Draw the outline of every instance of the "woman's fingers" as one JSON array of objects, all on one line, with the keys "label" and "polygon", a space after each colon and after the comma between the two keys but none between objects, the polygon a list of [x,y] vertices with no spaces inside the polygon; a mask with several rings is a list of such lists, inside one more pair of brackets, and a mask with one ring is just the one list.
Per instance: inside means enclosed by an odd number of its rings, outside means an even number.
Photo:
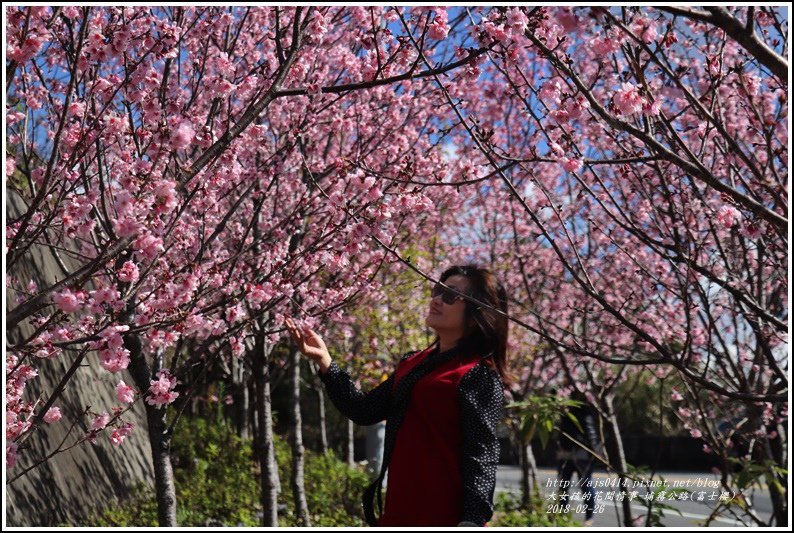
[{"label": "woman's fingers", "polygon": [[316,346],[320,345],[319,341],[322,340],[320,336],[317,332],[312,329],[307,327],[303,328],[303,337],[308,341],[313,341],[312,344]]},{"label": "woman's fingers", "polygon": [[299,345],[302,344],[302,336],[300,332],[291,318],[288,318],[284,321],[286,322],[286,326],[290,334],[293,338]]},{"label": "woman's fingers", "polygon": [[288,330],[298,346],[299,350],[305,354],[308,354],[309,347],[307,342],[310,336],[308,327],[299,328],[291,317],[285,319]]},{"label": "woman's fingers", "polygon": [[317,363],[322,365],[324,361],[328,361],[330,357],[326,346],[320,335],[307,326],[298,326],[291,317],[286,317],[284,321],[286,327],[297,344],[299,349],[304,355]]}]

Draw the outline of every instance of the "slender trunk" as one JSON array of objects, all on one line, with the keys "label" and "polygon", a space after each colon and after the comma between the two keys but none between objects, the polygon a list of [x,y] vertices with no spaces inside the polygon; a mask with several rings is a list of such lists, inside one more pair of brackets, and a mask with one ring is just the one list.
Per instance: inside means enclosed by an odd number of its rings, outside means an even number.
[{"label": "slender trunk", "polygon": [[234,408],[236,429],[238,436],[242,439],[249,439],[249,426],[248,422],[249,400],[247,382],[247,375],[245,365],[242,360],[236,358],[232,358],[232,370],[234,393]]},{"label": "slender trunk", "polygon": [[[355,424],[350,420],[345,418],[347,430],[345,442],[346,444],[345,448],[346,460],[347,465],[351,468],[355,468],[354,449],[354,436]],[[343,337],[343,351],[346,355],[351,352],[347,337]],[[358,350],[359,346],[359,341],[355,341],[356,343],[353,347],[358,354]],[[357,332],[354,327],[354,338],[358,338]]]},{"label": "slender trunk", "polygon": [[177,527],[176,512],[176,498],[174,476],[171,462],[170,451],[171,438],[167,433],[166,409],[162,407],[158,409],[153,406],[146,406],[146,412],[155,478],[155,485],[158,510],[158,524],[162,527]]},{"label": "slender trunk", "polygon": [[351,468],[355,468],[354,451],[354,424],[351,420],[347,419],[346,421],[347,427],[347,436],[346,459],[347,465]]},{"label": "slender trunk", "polygon": [[527,446],[523,443],[523,439],[519,439],[519,443],[520,453],[519,460],[521,471],[521,507],[528,510],[531,494],[529,466],[529,460],[527,456]]},{"label": "slender trunk", "polygon": [[[168,432],[168,427],[165,407],[144,404],[155,479],[155,492],[157,504],[158,524],[162,527],[177,527],[175,485],[170,453],[171,436]],[[124,338],[125,347],[130,351],[130,364],[129,368],[137,387],[143,391],[148,390],[151,378],[162,368],[162,355],[158,354],[155,363],[154,368],[150,369],[143,356],[141,339],[136,335],[129,335]]]},{"label": "slender trunk", "polygon": [[291,439],[292,449],[292,462],[291,483],[296,514],[296,518],[299,524],[306,527],[311,527],[310,516],[304,486],[304,449],[302,435],[302,422],[300,400],[300,383],[301,353],[295,348],[291,355],[291,382],[292,390],[291,399],[292,423]]},{"label": "slender trunk", "polygon": [[614,409],[611,395],[606,395],[604,400],[605,404],[606,423],[610,437],[608,440],[609,458],[610,464],[616,468],[620,486],[623,497],[622,503],[623,513],[623,524],[628,527],[633,527],[633,516],[631,508],[631,502],[628,496],[626,488],[631,486],[630,480],[625,476],[628,468],[622,443],[622,438]]},{"label": "slender trunk", "polygon": [[[258,431],[258,426],[257,424],[258,418],[257,414],[258,410],[254,404],[253,407],[249,408],[247,414],[249,431],[253,440],[254,450],[258,449],[257,441]],[[255,379],[251,376],[246,385],[246,394],[249,398],[253,398],[254,402],[256,402],[257,395],[256,390],[257,384]]]},{"label": "slender trunk", "polygon": [[527,452],[529,460],[530,471],[532,482],[532,486],[535,493],[539,493],[538,489],[537,476],[537,467],[536,460],[534,456],[534,452],[530,444],[526,447],[528,448]]},{"label": "slender trunk", "polygon": [[264,336],[264,319],[257,332],[253,357],[254,376],[256,396],[257,428],[257,453],[261,474],[261,489],[260,502],[262,506],[262,527],[278,527],[278,488],[277,467],[275,457],[271,399],[270,394],[270,378],[267,360],[270,349],[266,344]]},{"label": "slender trunk", "polygon": [[321,383],[317,383],[316,390],[318,394],[319,410],[319,426],[321,445],[321,453],[324,455],[328,453],[329,448],[327,436],[326,419],[325,397],[323,388]]},{"label": "slender trunk", "polygon": [[531,495],[538,492],[537,479],[537,467],[531,442],[525,444],[519,436],[520,448],[521,484],[521,504],[523,508],[528,509],[530,508]]}]

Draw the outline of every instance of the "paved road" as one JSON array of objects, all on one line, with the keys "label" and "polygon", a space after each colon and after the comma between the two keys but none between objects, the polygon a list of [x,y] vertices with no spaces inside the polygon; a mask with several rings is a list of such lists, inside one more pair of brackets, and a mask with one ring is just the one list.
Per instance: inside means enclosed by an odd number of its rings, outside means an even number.
[{"label": "paved road", "polygon": [[[717,500],[721,491],[718,479],[713,473],[701,473],[663,472],[657,473],[656,480],[660,475],[665,479],[667,487],[680,486],[696,494],[704,491],[704,501],[664,500],[681,511],[681,515],[673,511],[665,511],[662,522],[665,526],[690,527],[697,526],[709,516],[717,501],[709,501],[715,491]],[[616,476],[596,471],[593,476],[593,483],[596,488],[596,503],[601,505],[594,516],[593,527],[615,527],[620,525],[619,518],[622,514],[622,504],[614,501],[614,494],[620,493]],[[505,491],[520,495],[520,468],[516,466],[498,465],[496,491],[500,492]],[[557,473],[550,469],[539,469],[538,481],[547,498],[559,492]],[[771,503],[768,491],[756,489],[754,493],[750,495],[759,516],[768,521],[772,511]],[[747,525],[730,516],[720,516],[711,522],[711,527],[742,527]],[[571,496],[569,503],[574,509],[579,506],[584,509],[583,501],[574,499],[581,496],[581,490],[576,486],[577,480],[575,476],[568,491]],[[642,502],[635,500],[631,505],[636,517],[647,513],[647,507]],[[640,496],[645,493],[644,487],[628,489],[638,491]],[[575,515],[580,522],[584,522],[584,512]],[[560,502],[549,499],[545,503],[552,505]],[[612,496],[613,501],[607,501]]]}]

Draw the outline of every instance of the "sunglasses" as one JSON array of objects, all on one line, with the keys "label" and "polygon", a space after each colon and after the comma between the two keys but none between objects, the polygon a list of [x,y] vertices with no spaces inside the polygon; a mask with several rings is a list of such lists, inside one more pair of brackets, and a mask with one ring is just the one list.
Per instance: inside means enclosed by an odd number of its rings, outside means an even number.
[{"label": "sunglasses", "polygon": [[457,300],[459,299],[464,300],[463,296],[458,295],[453,292],[449,288],[445,287],[438,283],[436,283],[433,288],[431,292],[431,299],[440,294],[443,302],[449,305],[453,304]]}]

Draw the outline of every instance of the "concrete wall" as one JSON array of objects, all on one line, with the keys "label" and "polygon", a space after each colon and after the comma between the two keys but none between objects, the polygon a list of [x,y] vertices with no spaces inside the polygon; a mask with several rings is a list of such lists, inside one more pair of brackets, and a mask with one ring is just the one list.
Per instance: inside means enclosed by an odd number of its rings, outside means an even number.
[{"label": "concrete wall", "polygon": [[[52,526],[81,523],[89,526],[85,521],[92,511],[102,508],[115,499],[125,496],[137,482],[153,485],[153,476],[143,406],[139,402],[124,417],[125,421],[135,424],[135,430],[118,449],[110,444],[108,431],[100,434],[96,444],[85,443],[57,455],[6,487],[7,526]],[[127,371],[111,374],[99,366],[97,353],[89,352],[79,370],[72,376],[60,400],[54,404],[61,408],[62,419],[53,425],[43,424],[28,441],[31,447],[23,452],[14,470],[6,470],[6,481],[55,449],[66,435],[71,424],[87,406],[97,414],[121,405],[114,393],[115,386],[121,378],[130,385],[133,381]],[[25,285],[32,278],[43,288],[65,276],[49,249],[38,248],[6,274],[23,280]],[[73,352],[65,352],[55,360],[36,360],[31,363],[38,369],[39,376],[29,381],[25,393],[25,400],[31,400],[51,391],[68,369],[77,354]],[[6,331],[8,345],[13,345],[32,333],[31,326],[26,323],[14,331]],[[90,415],[81,418],[66,441],[67,445],[83,435],[91,422]],[[13,218],[22,205],[19,197],[6,189],[8,217]],[[16,295],[7,290],[6,309],[13,309]],[[66,269],[74,269],[77,264],[62,256]]]}]

